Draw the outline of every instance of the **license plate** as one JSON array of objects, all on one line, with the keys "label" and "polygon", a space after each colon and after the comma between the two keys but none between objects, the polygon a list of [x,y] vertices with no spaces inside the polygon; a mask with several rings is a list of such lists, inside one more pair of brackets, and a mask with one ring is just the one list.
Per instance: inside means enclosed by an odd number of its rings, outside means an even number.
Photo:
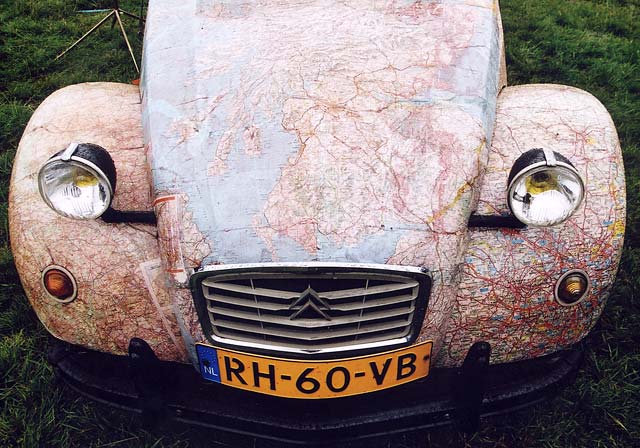
[{"label": "license plate", "polygon": [[362,394],[393,387],[425,377],[429,374],[432,340],[410,347],[374,355],[344,359],[320,361],[282,359],[243,353],[215,347],[200,343],[196,344],[200,370],[204,379],[245,390],[282,397],[301,399],[315,399],[334,398]]}]

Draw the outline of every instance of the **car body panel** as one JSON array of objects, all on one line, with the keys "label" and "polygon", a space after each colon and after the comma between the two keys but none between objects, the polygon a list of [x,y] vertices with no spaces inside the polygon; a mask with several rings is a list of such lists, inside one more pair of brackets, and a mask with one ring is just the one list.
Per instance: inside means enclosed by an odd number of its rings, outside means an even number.
[{"label": "car body panel", "polygon": [[[445,279],[443,270],[433,269],[434,287],[419,340],[434,340],[435,367],[460,365],[469,346],[478,339],[491,343],[493,364],[531,358],[569,346],[583,338],[599,317],[616,271],[622,247],[624,227],[624,175],[617,135],[607,112],[597,100],[583,91],[562,86],[534,85],[507,88],[500,94],[495,135],[479,193],[478,214],[506,213],[505,197],[506,179],[512,162],[530,146],[546,145],[570,157],[589,184],[585,203],[566,224],[545,229],[471,229],[460,239],[462,258],[456,274]],[[77,221],[59,216],[44,205],[37,190],[37,172],[44,161],[74,139],[99,142],[110,150],[119,168],[119,181],[114,202],[124,210],[149,210],[152,206],[140,121],[140,94],[135,86],[99,83],[68,87],[49,97],[32,117],[17,153],[10,195],[10,226],[14,256],[25,290],[40,319],[51,333],[69,342],[112,353],[126,353],[130,337],[144,338],[162,360],[194,361],[193,343],[205,340],[189,289],[180,285],[166,260],[188,260],[196,266],[208,252],[183,205],[184,195],[163,196],[154,201],[159,225],[109,224],[100,221]],[[78,298],[70,304],[55,303],[41,288],[40,273],[49,264],[61,264],[73,272],[80,286]],[[553,298],[554,283],[565,271],[577,268],[587,271],[593,284],[588,298],[576,307],[561,307]],[[418,241],[407,249],[403,258],[395,258],[394,263],[411,267],[421,256],[415,249],[425,242]]]},{"label": "car body panel", "polygon": [[[459,259],[458,245],[474,202],[474,185],[486,162],[493,127],[500,65],[499,29],[493,1],[423,3],[388,1],[268,1],[255,6],[250,2],[158,1],[150,7],[143,79],[145,137],[151,148],[151,165],[156,197],[182,195],[181,207],[198,230],[205,264],[249,262],[328,261],[392,263],[415,238],[441,243],[441,254],[425,247],[415,264],[429,267],[439,255],[446,271]],[[197,267],[186,256],[185,269]],[[167,84],[185,88],[166,89]]]}]

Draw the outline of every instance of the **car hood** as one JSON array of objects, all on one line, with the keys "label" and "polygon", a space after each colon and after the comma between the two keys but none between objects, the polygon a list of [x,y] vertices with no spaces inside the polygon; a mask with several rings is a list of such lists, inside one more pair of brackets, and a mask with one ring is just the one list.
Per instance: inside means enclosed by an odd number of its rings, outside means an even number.
[{"label": "car hood", "polygon": [[144,127],[156,198],[178,197],[182,204],[174,210],[179,223],[160,219],[161,241],[181,239],[183,255],[191,265],[280,261],[334,261],[449,266],[459,258],[469,215],[475,205],[479,179],[486,163],[488,142],[493,128],[500,62],[500,32],[495,1],[277,1],[184,1],[156,0],[149,7],[143,66]]}]

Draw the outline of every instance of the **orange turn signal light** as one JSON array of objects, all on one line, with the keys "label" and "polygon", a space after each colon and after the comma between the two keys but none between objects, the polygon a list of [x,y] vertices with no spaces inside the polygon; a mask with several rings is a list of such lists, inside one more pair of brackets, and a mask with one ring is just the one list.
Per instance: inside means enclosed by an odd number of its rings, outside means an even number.
[{"label": "orange turn signal light", "polygon": [[563,275],[556,286],[556,299],[561,305],[568,306],[576,305],[582,301],[585,298],[590,286],[589,284],[589,280],[585,272],[577,270],[573,270]]},{"label": "orange turn signal light", "polygon": [[75,299],[77,293],[77,289],[75,280],[68,270],[57,266],[50,266],[44,270],[42,276],[42,281],[45,291],[53,298],[61,302],[66,303],[70,302]]}]

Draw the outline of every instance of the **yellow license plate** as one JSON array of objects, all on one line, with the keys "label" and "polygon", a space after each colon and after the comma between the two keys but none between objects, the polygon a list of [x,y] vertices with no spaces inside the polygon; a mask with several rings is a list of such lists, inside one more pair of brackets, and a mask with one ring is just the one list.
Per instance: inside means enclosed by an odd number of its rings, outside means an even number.
[{"label": "yellow license plate", "polygon": [[432,345],[432,340],[413,346],[380,354],[344,359],[320,361],[282,359],[236,352],[199,343],[196,346],[201,374],[205,379],[233,387],[275,396],[300,399],[318,399],[342,397],[367,393],[400,385],[425,377],[429,374]]}]

